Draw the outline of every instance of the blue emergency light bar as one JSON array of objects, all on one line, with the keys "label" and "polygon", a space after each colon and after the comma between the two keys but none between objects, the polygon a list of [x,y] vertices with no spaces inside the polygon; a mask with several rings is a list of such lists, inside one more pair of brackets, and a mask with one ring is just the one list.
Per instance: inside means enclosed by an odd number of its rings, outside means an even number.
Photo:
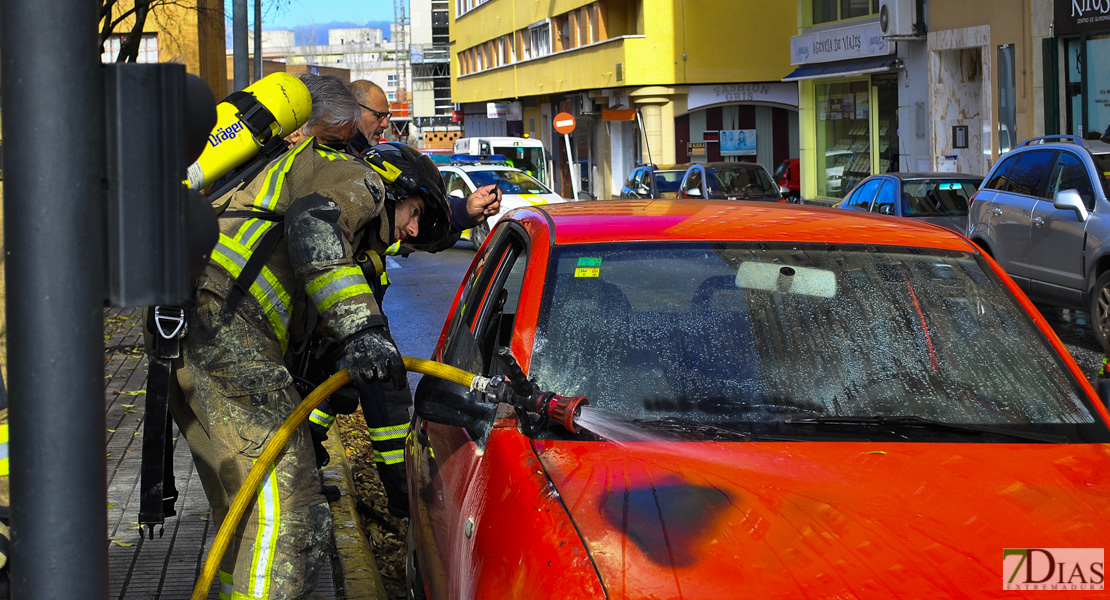
[{"label": "blue emergency light bar", "polygon": [[507,161],[506,156],[499,154],[484,155],[462,154],[453,154],[451,157],[452,162],[457,163],[485,163],[490,164],[503,163]]}]

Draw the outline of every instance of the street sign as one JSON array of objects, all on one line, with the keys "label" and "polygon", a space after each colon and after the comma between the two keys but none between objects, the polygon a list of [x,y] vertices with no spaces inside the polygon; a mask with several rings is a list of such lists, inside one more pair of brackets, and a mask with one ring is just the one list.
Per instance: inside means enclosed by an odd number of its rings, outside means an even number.
[{"label": "street sign", "polygon": [[558,133],[566,135],[572,133],[575,128],[576,122],[574,118],[570,113],[564,112],[559,112],[554,118],[554,128]]}]

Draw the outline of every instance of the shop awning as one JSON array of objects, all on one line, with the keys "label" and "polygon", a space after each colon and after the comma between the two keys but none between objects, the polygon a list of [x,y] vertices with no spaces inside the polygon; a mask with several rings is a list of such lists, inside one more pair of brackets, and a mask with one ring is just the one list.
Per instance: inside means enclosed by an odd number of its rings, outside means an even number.
[{"label": "shop awning", "polygon": [[800,66],[781,80],[785,82],[833,77],[845,77],[887,72],[903,67],[901,61],[898,57],[885,57],[880,59],[868,59],[811,65]]}]

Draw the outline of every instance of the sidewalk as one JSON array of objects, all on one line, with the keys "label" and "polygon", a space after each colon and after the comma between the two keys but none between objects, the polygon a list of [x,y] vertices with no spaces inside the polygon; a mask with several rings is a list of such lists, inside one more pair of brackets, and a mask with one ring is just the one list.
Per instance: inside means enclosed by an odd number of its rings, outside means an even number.
[{"label": "sidewalk", "polygon": [[[147,365],[142,342],[141,308],[106,310],[105,321],[105,372],[106,444],[108,540],[110,598],[114,600],[188,599],[217,531],[184,438],[175,437],[174,469],[179,496],[176,506],[177,515],[167,519],[162,536],[144,539],[138,530],[139,486]],[[353,488],[350,472],[338,439],[338,430],[334,427],[328,441],[332,462],[324,472],[324,479],[340,487],[344,497],[332,505],[335,542],[332,564],[322,574],[315,592],[320,598],[377,599],[386,597],[350,493]],[[207,599],[218,600],[218,586],[212,586]]]}]

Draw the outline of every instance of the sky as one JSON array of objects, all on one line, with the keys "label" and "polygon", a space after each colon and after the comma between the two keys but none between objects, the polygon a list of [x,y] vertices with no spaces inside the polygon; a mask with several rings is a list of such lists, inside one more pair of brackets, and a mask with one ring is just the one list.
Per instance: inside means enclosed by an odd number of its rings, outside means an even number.
[{"label": "sky", "polygon": [[[365,25],[372,21],[394,21],[394,0],[263,0],[263,30],[292,30],[296,28],[313,24],[346,23],[356,26]],[[253,20],[253,3],[258,0],[247,0],[248,10]],[[228,15],[231,15],[231,3],[227,2]]]}]

